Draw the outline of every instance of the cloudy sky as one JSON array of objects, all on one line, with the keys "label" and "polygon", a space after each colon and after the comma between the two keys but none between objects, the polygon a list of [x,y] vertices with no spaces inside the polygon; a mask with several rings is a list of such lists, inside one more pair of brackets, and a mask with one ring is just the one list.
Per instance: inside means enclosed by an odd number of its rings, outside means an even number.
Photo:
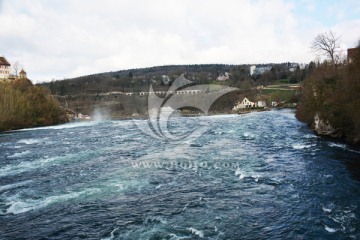
[{"label": "cloudy sky", "polygon": [[148,1],[142,0],[36,0],[0,0],[0,55],[6,56],[10,62],[18,61],[28,73],[28,77],[36,82],[67,78],[101,72],[160,65],[214,63],[239,64],[273,62],[300,62],[307,63],[315,58],[309,49],[312,39],[319,33],[330,30],[342,37],[341,48],[354,47],[360,38],[360,0],[333,1],[329,0],[254,0],[154,0]]}]

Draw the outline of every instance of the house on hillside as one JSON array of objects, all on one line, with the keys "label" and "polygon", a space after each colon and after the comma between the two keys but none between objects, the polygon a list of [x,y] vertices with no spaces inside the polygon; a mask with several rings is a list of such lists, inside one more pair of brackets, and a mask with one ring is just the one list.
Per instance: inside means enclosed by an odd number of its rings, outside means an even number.
[{"label": "house on hillside", "polygon": [[162,75],[161,80],[163,84],[168,85],[170,83],[170,79],[168,75]]},{"label": "house on hillside", "polygon": [[0,57],[0,80],[7,80],[10,74],[10,71],[11,65],[7,60],[5,57]]},{"label": "house on hillside", "polygon": [[262,100],[257,101],[253,102],[249,100],[249,99],[245,97],[240,103],[240,101],[236,103],[236,104],[233,108],[234,111],[241,110],[241,109],[258,108],[266,108],[267,104],[266,101]]},{"label": "house on hillside", "polygon": [[255,102],[251,102],[248,98],[245,97],[240,103],[240,101],[234,106],[233,110],[236,110],[243,109],[256,107],[256,103]]},{"label": "house on hillside", "polygon": [[224,81],[228,80],[230,76],[229,77],[229,73],[225,72],[224,74],[220,74],[217,78],[217,81]]}]

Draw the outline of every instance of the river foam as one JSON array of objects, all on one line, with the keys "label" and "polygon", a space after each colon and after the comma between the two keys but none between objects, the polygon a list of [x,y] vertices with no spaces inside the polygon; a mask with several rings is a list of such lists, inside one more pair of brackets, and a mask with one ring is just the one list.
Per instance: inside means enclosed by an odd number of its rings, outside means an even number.
[{"label": "river foam", "polygon": [[40,209],[48,206],[49,205],[56,203],[62,203],[67,201],[73,199],[77,198],[81,196],[88,196],[96,193],[100,191],[99,189],[88,189],[78,192],[65,193],[65,194],[50,196],[44,198],[36,199],[27,199],[23,200],[18,195],[10,197],[10,199],[14,199],[6,203],[7,208],[6,213],[9,214],[16,214],[25,213],[29,211]]}]

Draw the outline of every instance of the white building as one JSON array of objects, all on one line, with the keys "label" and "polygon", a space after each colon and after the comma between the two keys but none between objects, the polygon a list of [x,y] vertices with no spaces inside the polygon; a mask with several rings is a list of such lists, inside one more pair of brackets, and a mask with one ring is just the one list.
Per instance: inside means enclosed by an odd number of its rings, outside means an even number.
[{"label": "white building", "polygon": [[217,77],[217,80],[220,81],[225,81],[229,79],[229,73],[225,72],[225,74],[219,74],[221,75]]},{"label": "white building", "polygon": [[256,67],[257,66],[253,65],[252,66],[251,65],[249,69],[250,75],[251,76],[254,74]]},{"label": "white building", "polygon": [[261,108],[262,107],[266,107],[266,101],[258,101],[257,103],[257,107]]},{"label": "white building", "polygon": [[78,120],[83,121],[87,121],[91,120],[91,117],[88,115],[86,115],[79,113],[77,117]]},{"label": "white building", "polygon": [[169,84],[170,80],[169,76],[167,75],[162,75],[162,82],[165,84]]},{"label": "white building", "polygon": [[266,72],[271,70],[272,68],[271,66],[259,67],[254,66],[256,65],[251,65],[249,71],[250,69],[250,73],[251,77],[253,75],[260,75]]},{"label": "white building", "polygon": [[268,66],[264,67],[259,67],[255,68],[254,73],[256,75],[260,75],[266,72],[271,70],[272,67],[271,66]]},{"label": "white building", "polygon": [[278,102],[274,101],[272,101],[271,104],[272,107],[276,107],[280,104]]},{"label": "white building", "polygon": [[10,70],[11,66],[9,62],[7,61],[5,57],[0,57],[0,79],[8,79],[8,78],[10,74]]},{"label": "white building", "polygon": [[245,97],[242,101],[237,103],[234,107],[233,110],[244,109],[249,108],[256,107],[256,103],[252,102],[248,99]]}]

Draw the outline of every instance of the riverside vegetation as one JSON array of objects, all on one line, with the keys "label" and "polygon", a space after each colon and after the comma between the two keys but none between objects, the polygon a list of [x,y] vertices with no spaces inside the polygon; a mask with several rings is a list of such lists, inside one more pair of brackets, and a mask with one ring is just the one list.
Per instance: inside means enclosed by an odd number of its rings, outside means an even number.
[{"label": "riverside vegetation", "polygon": [[[349,143],[360,146],[360,80],[360,44],[359,44],[353,57],[347,61],[340,62],[335,62],[331,60],[324,62],[317,67],[313,69],[309,76],[302,82],[302,97],[296,113],[297,118],[312,127],[320,135],[324,135],[344,139]],[[314,117],[318,119],[318,124],[315,125]]]},{"label": "riverside vegetation", "polygon": [[42,87],[33,85],[29,79],[19,79],[9,82],[0,82],[0,131],[12,130],[16,129],[50,125],[68,122],[65,112],[61,108],[58,101],[52,97],[46,89]]}]

